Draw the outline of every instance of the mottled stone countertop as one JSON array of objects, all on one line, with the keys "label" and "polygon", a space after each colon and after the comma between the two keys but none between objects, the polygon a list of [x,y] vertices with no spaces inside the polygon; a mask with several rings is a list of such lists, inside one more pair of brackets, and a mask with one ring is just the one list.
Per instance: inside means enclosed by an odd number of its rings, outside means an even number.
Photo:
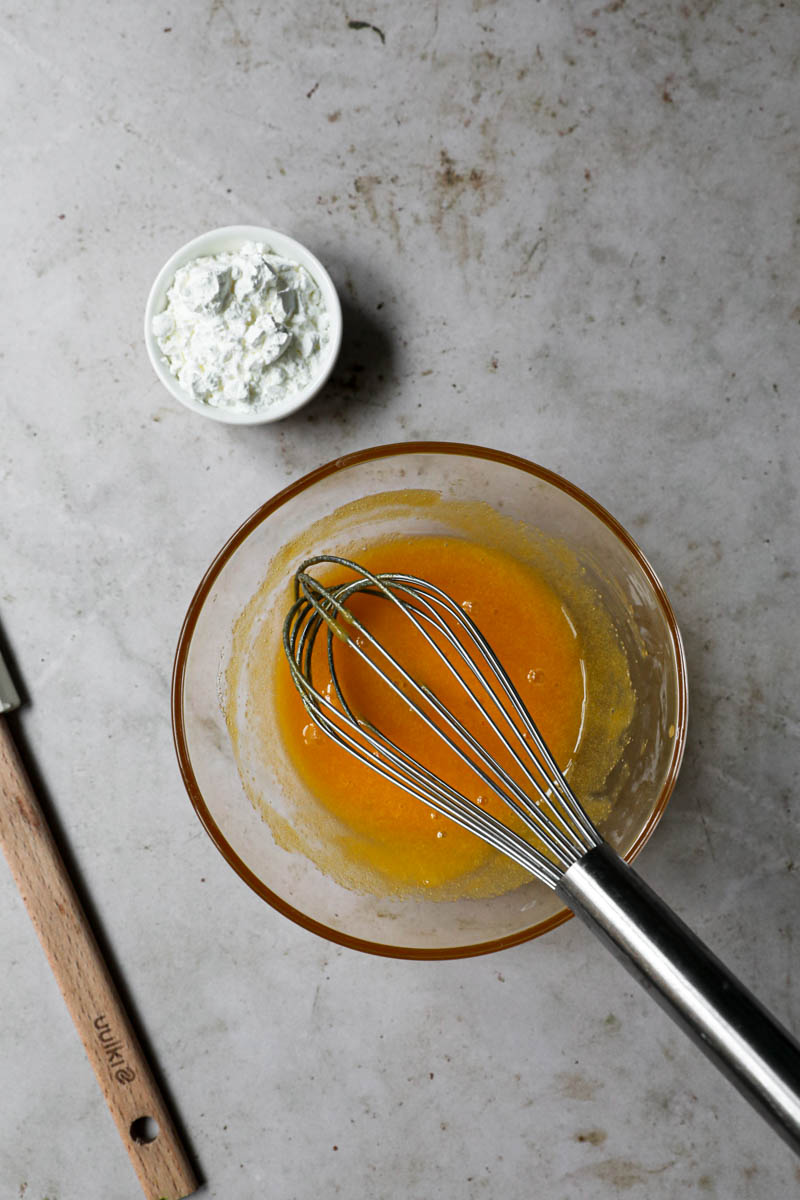
[{"label": "mottled stone countertop", "polygon": [[[800,1030],[799,640],[797,636],[800,258],[797,5],[760,0],[364,3],[15,3],[2,3],[4,319],[0,449],[0,621],[29,700],[15,726],[206,1181],[201,1195],[220,1200],[500,1199],[783,1200],[800,1190],[798,1161],[577,922],[502,954],[438,964],[378,959],[327,943],[280,917],[236,878],[195,819],[176,766],[169,719],[170,671],[180,622],[202,572],[229,534],[265,499],[321,462],[376,443],[429,438],[473,442],[516,452],[565,475],[613,512],[648,554],[672,599],[685,640],[691,686],[690,734],[683,771],[663,822],[638,862],[644,875],[788,1025]],[[155,380],[141,341],[143,307],[154,274],[176,247],[206,228],[241,222],[267,224],[303,240],[328,266],[343,299],[346,335],[336,375],[313,406],[274,426],[232,429],[192,415]],[[140,1191],[6,865],[1,866],[0,1195],[7,1200],[135,1200]]]}]

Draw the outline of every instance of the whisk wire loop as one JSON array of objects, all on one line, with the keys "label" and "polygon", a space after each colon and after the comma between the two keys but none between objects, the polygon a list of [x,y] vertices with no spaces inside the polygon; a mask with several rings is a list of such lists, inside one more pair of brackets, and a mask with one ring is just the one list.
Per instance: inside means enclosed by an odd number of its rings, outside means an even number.
[{"label": "whisk wire loop", "polygon": [[[434,693],[407,673],[397,661],[363,625],[351,616],[354,626],[386,659],[424,700],[432,706],[442,720],[465,741],[480,762],[481,766],[435,723],[421,707],[409,699],[408,695],[387,677],[386,682],[397,695],[508,805],[531,831],[540,835],[546,828],[538,809],[532,806],[524,790],[485,749],[469,728],[445,707]],[[437,621],[435,611],[422,599],[427,612],[407,602],[400,606],[477,708],[487,722],[493,724],[482,703],[413,614],[425,620],[431,620],[473,672],[483,682],[475,666],[451,631]],[[542,801],[547,801],[547,794],[498,727],[493,726],[496,735],[524,773]],[[338,697],[345,711],[354,716],[340,687],[333,656],[334,637],[328,634],[328,661],[330,674]],[[563,858],[572,861],[573,847],[558,829],[547,829]],[[381,730],[370,724],[371,731],[385,746],[390,744]],[[414,594],[407,586],[396,586],[390,598],[394,600],[398,594]],[[363,660],[372,663],[357,643],[353,647]],[[522,741],[522,736],[512,724],[515,733]],[[406,756],[409,763],[417,764],[410,756]],[[497,701],[500,712],[508,716]],[[353,594],[350,586],[344,594]]]},{"label": "whisk wire loop", "polygon": [[[320,555],[303,563],[295,578],[296,599],[284,626],[284,647],[294,679],[310,717],[322,731],[378,773],[514,859],[554,889],[564,871],[600,840],[550,753],[519,694],[480,630],[462,608],[430,582],[402,574],[374,574],[347,559]],[[342,641],[376,673],[396,696],[465,762],[543,844],[534,846],[429,770],[372,723],[354,712],[341,685],[334,657],[334,644]],[[536,798],[490,754],[468,726],[447,708],[432,690],[413,677],[348,607],[348,601],[359,592],[391,601],[412,624],[477,710],[521,772]],[[326,627],[328,669],[337,704],[317,690],[312,677],[312,650],[322,627]],[[310,566],[332,563],[354,571],[356,579],[328,587],[307,572]],[[440,643],[443,639],[465,671],[458,669]]]},{"label": "whisk wire loop", "polygon": [[[484,839],[551,886],[556,887],[559,874],[547,858],[512,830],[468,800],[444,781],[422,766],[368,723],[338,708],[312,686],[306,677],[292,669],[307,711],[318,727],[356,758],[386,779]],[[291,664],[301,661],[307,664],[311,644],[309,631],[315,624],[318,631],[322,621],[316,617],[302,626],[303,601],[292,611],[292,628],[288,638],[292,653]],[[370,747],[370,741],[364,737],[366,730],[380,740],[380,753]]]}]

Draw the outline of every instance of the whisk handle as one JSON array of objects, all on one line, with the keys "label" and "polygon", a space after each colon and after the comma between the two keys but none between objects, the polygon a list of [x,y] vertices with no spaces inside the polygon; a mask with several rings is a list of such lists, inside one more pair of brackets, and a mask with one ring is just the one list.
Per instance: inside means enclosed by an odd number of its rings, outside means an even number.
[{"label": "whisk handle", "polygon": [[800,1154],[800,1045],[649,887],[614,851],[604,844],[592,850],[567,870],[556,890],[560,896],[640,982],[794,1150]]}]

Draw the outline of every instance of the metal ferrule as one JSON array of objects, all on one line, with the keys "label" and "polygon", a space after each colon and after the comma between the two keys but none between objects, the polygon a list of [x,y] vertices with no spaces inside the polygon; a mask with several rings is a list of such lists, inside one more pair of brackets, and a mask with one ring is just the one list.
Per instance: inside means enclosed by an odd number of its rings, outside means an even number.
[{"label": "metal ferrule", "polygon": [[625,862],[604,843],[569,867],[555,891],[638,980],[795,1151],[800,1153],[800,1045]]}]

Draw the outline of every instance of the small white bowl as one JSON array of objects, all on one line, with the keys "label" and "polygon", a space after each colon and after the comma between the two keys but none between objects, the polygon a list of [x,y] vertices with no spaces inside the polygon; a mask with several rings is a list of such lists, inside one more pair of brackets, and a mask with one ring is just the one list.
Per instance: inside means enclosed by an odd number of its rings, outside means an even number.
[{"label": "small white bowl", "polygon": [[[215,229],[193,239],[174,253],[160,270],[151,289],[145,309],[144,330],[147,351],[156,374],[167,390],[191,411],[224,423],[249,425],[266,423],[281,419],[295,412],[311,400],[322,388],[331,374],[340,349],[342,337],[342,315],[340,302],[334,285],[327,271],[315,256],[300,243],[283,233],[260,226],[237,225]],[[178,269],[199,257],[235,250],[247,241],[263,243],[276,254],[306,268],[320,288],[329,316],[329,336],[317,374],[307,386],[262,410],[250,412],[233,411],[200,402],[183,388],[172,373],[152,330],[153,317],[164,309],[168,290]]]}]

